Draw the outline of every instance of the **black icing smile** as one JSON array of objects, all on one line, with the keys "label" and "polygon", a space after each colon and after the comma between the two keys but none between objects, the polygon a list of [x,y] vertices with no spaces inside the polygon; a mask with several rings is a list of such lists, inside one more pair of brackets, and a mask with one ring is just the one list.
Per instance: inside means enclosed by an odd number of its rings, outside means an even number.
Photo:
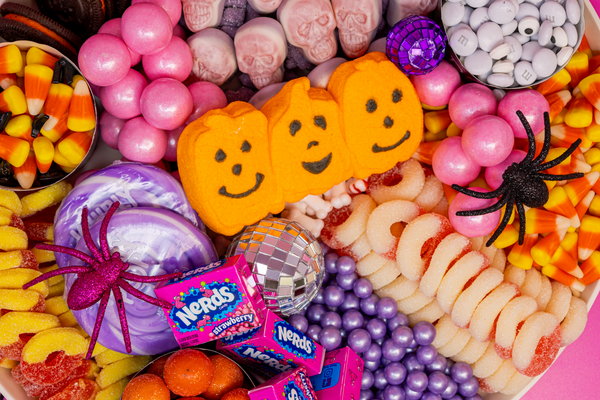
[{"label": "black icing smile", "polygon": [[376,143],[373,145],[372,150],[374,153],[378,153],[385,152],[393,150],[399,146],[404,142],[410,138],[410,131],[407,130],[405,135],[396,143],[392,145],[385,147],[381,147]]},{"label": "black icing smile", "polygon": [[325,157],[319,161],[311,162],[302,162],[303,168],[310,173],[316,175],[322,173],[330,164],[332,157],[332,153],[330,153]]},{"label": "black icing smile", "polygon": [[260,173],[256,173],[256,182],[254,186],[250,189],[242,193],[234,194],[229,193],[224,185],[219,190],[219,194],[223,196],[235,199],[238,199],[246,197],[258,190],[262,183],[264,179],[264,175]]}]

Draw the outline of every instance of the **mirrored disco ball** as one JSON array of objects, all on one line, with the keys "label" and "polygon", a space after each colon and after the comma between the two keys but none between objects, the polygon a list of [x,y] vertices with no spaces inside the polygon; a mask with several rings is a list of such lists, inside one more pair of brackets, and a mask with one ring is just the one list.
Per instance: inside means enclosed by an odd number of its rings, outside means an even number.
[{"label": "mirrored disco ball", "polygon": [[227,257],[243,254],[252,270],[267,308],[279,315],[289,316],[299,312],[315,297],[323,281],[324,271],[324,256],[320,245],[315,237],[307,230],[297,223],[282,218],[267,218],[254,225],[246,227],[241,233],[236,236],[227,251]]}]

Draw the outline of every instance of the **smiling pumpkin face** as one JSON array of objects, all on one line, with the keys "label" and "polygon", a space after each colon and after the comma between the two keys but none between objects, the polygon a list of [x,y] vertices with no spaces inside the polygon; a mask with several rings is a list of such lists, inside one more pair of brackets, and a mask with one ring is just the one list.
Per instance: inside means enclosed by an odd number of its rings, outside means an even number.
[{"label": "smiling pumpkin face", "polygon": [[363,179],[375,173],[382,173],[392,168],[396,163],[406,160],[412,156],[420,144],[423,134],[423,114],[419,99],[411,82],[383,53],[373,52],[355,60],[343,64],[335,70],[329,82],[327,89],[340,106],[342,132],[351,154],[354,167],[354,176]]},{"label": "smiling pumpkin face", "polygon": [[233,235],[244,227],[264,217],[270,212],[276,213],[281,211],[284,205],[282,192],[277,184],[271,167],[267,136],[267,119],[263,114],[248,103],[235,102],[222,109],[209,111],[202,117],[185,128],[178,143],[178,155],[180,176],[190,202],[205,224],[215,231],[227,235]]},{"label": "smiling pumpkin face", "polygon": [[339,124],[339,107],[328,92],[322,89],[310,88],[310,81],[304,77],[289,82],[260,109],[267,117],[269,124],[268,130],[273,170],[278,184],[283,188],[285,200],[289,202],[295,202],[310,194],[320,195],[335,185],[351,177],[352,171],[348,150],[343,140]]}]

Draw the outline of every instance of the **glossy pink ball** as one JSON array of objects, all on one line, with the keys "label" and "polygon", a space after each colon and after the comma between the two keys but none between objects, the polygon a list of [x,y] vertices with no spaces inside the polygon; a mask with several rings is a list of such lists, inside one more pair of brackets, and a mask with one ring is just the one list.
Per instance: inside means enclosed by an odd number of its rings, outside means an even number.
[{"label": "glossy pink ball", "polygon": [[116,117],[108,112],[104,111],[100,119],[99,123],[99,127],[102,140],[112,149],[118,150],[118,138],[121,130],[123,126],[127,121]]},{"label": "glossy pink ball", "polygon": [[148,123],[158,129],[171,130],[183,125],[193,110],[193,104],[192,97],[189,91],[181,82],[168,78],[161,78],[150,83],[143,91],[140,103],[142,114]]},{"label": "glossy pink ball", "polygon": [[136,161],[150,164],[154,164],[162,159],[165,153],[167,145],[167,137],[165,132],[152,126],[145,121],[143,117],[137,117],[125,123],[121,130],[118,140],[118,148],[124,157],[132,161]]},{"label": "glossy pink ball", "polygon": [[190,76],[193,64],[192,54],[190,48],[184,40],[178,37],[174,36],[167,47],[157,53],[149,55],[144,55],[142,61],[144,70],[149,79],[153,81],[160,78],[171,78],[182,82]]},{"label": "glossy pink ball", "polygon": [[519,109],[523,113],[530,125],[535,136],[544,130],[544,112],[549,112],[549,104],[545,97],[535,90],[529,89],[523,89],[521,90],[511,91],[506,94],[500,102],[498,106],[498,116],[504,119],[511,127],[516,138],[527,139],[527,135],[524,127],[516,113]]},{"label": "glossy pink ball", "polygon": [[116,117],[123,119],[130,119],[141,114],[140,101],[142,93],[148,84],[142,74],[132,69],[131,68],[127,75],[120,81],[110,86],[101,88],[100,93],[100,98],[105,109]]},{"label": "glossy pink ball", "polygon": [[514,136],[511,128],[509,124],[501,118],[493,115],[484,115],[473,119],[467,126],[463,132],[462,137],[462,147],[468,157],[477,164],[484,167],[490,167],[498,164],[505,160],[513,149],[514,143]]},{"label": "glossy pink ball", "polygon": [[421,102],[432,107],[438,107],[447,105],[454,91],[461,86],[461,81],[459,73],[454,66],[447,61],[443,60],[433,71],[425,75],[413,76],[411,80],[416,90]]},{"label": "glossy pink ball", "polygon": [[100,87],[112,85],[125,77],[130,69],[131,61],[129,51],[124,42],[114,35],[104,34],[97,34],[87,39],[80,49],[78,57],[79,68],[88,81]]},{"label": "glossy pink ball", "polygon": [[182,40],[186,40],[187,38],[187,36],[184,29],[181,25],[177,24],[173,29],[173,36],[175,36],[181,38]]},{"label": "glossy pink ball", "polygon": [[165,154],[163,158],[167,161],[171,161],[173,162],[177,161],[177,149],[178,141],[185,127],[184,124],[178,128],[166,132],[167,136],[167,148]]},{"label": "glossy pink ball", "polygon": [[207,111],[220,108],[225,108],[227,105],[227,99],[222,89],[221,89],[216,85],[210,82],[197,82],[187,86],[193,100],[193,110],[186,122],[187,125],[204,115]]},{"label": "glossy pink ball", "polygon": [[[497,227],[500,221],[501,210],[478,216],[457,216],[456,212],[460,211],[477,210],[486,208],[496,203],[498,199],[479,199],[471,197],[459,192],[450,204],[448,212],[450,221],[458,233],[468,237],[479,237],[488,235]],[[489,192],[488,190],[476,187],[472,187],[468,189],[478,192]]]},{"label": "glossy pink ball", "polygon": [[167,13],[171,21],[172,26],[175,27],[178,23],[181,17],[182,13],[182,4],[181,0],[132,0],[131,3],[132,5],[144,2],[148,3],[152,3],[159,6],[164,9]]},{"label": "glossy pink ball", "polygon": [[126,10],[121,19],[122,36],[124,41],[130,49],[137,53],[142,55],[151,54],[158,52],[167,46],[170,42],[172,36],[173,28],[169,16],[165,10],[159,6],[151,3],[139,3],[131,6]]},{"label": "glossy pink ball", "polygon": [[464,130],[470,121],[475,118],[482,115],[495,115],[498,103],[491,89],[483,85],[476,83],[471,83],[459,87],[452,95],[449,101],[448,106],[449,114],[451,119],[459,128]]},{"label": "glossy pink ball", "polygon": [[[106,22],[105,22],[99,30],[98,33],[106,34],[110,34],[116,36],[122,40],[121,27],[121,18],[115,18]],[[134,52],[128,48],[130,54],[131,62],[131,67],[135,66],[142,60],[142,56],[139,54]]]},{"label": "glossy pink ball", "polygon": [[463,186],[468,184],[477,178],[480,172],[481,168],[478,164],[469,159],[463,150],[460,137],[451,137],[443,140],[436,149],[434,153],[432,163],[433,171],[439,180],[448,185],[456,184]]},{"label": "glossy pink ball", "polygon": [[513,150],[504,161],[497,165],[490,167],[485,170],[485,178],[488,185],[492,190],[496,190],[502,184],[503,180],[502,176],[505,171],[508,167],[514,163],[519,163],[525,158],[527,153],[523,151],[519,150]]}]

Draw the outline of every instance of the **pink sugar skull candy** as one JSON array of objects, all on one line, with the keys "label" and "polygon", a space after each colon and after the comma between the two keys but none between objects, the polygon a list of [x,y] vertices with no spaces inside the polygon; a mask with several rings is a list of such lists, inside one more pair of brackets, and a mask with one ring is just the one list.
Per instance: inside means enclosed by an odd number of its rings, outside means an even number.
[{"label": "pink sugar skull candy", "polygon": [[308,60],[314,64],[320,64],[334,57],[337,51],[337,41],[334,35],[334,31],[336,27],[336,22],[331,4],[328,0],[284,0],[277,11],[277,18],[283,27],[288,41],[292,45],[300,48],[303,54]]},{"label": "pink sugar skull candy", "polygon": [[248,0],[248,4],[259,14],[268,14],[274,12],[280,5],[282,0]]},{"label": "pink sugar skull candy", "polygon": [[436,9],[437,4],[437,0],[390,0],[387,12],[387,21],[390,26],[394,26],[399,21],[411,15],[425,15]]},{"label": "pink sugar skull candy", "polygon": [[213,83],[219,86],[226,82],[238,69],[235,53],[234,43],[230,36],[221,30],[213,28],[207,28],[189,37],[187,41],[192,53],[193,58],[192,75],[199,80]]},{"label": "pink sugar skull candy", "polygon": [[345,54],[351,58],[356,58],[362,56],[367,50],[371,42],[374,38],[377,32],[377,28],[382,18],[382,0],[333,0],[332,4],[336,22],[338,27],[341,46]]},{"label": "pink sugar skull candy", "polygon": [[241,26],[236,33],[234,40],[235,50],[239,68],[242,72],[247,73],[255,86],[259,90],[268,85],[281,82],[283,77],[283,63],[287,55],[287,46],[285,36],[283,29],[279,23],[273,19],[263,17],[259,17],[252,20]]},{"label": "pink sugar skull candy", "polygon": [[217,26],[220,24],[223,12],[225,0],[183,0],[183,11],[186,24],[189,29],[193,32],[198,32],[204,29]]}]

